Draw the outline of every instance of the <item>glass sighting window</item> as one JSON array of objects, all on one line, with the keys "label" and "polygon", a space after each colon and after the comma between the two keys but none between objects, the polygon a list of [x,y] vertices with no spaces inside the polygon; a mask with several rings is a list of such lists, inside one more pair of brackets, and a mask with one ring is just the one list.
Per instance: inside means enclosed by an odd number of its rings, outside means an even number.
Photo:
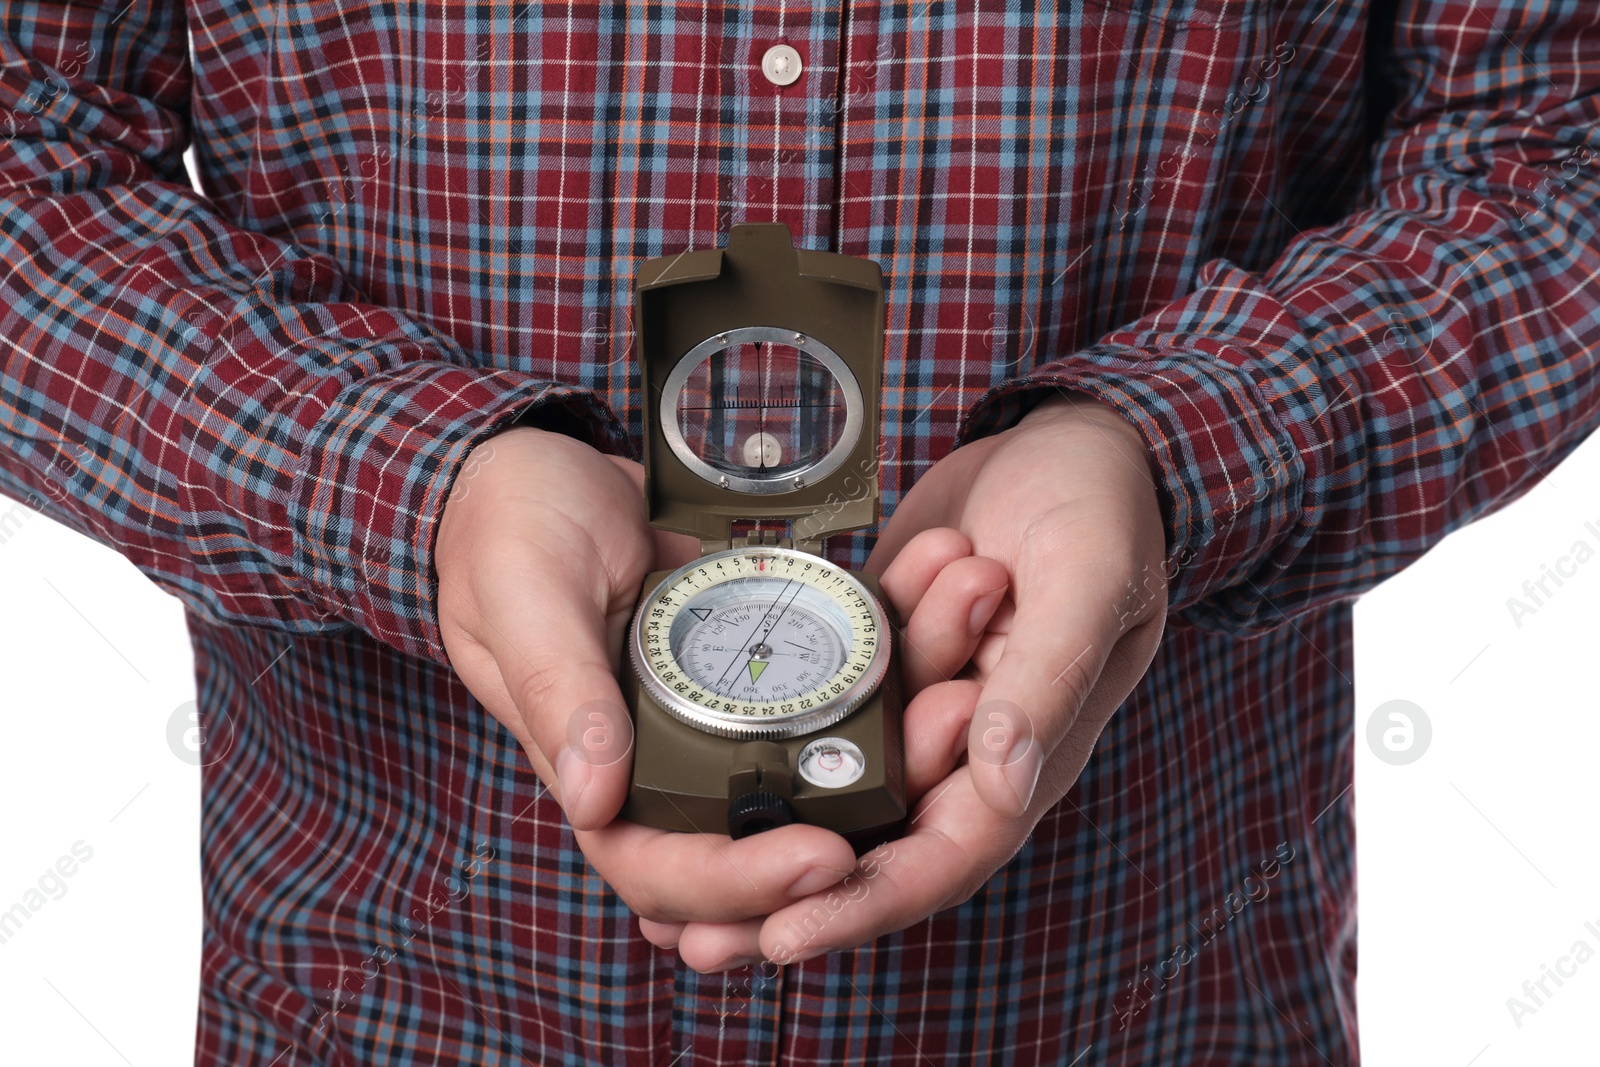
[{"label": "glass sighting window", "polygon": [[684,465],[708,481],[739,492],[770,494],[796,490],[834,470],[845,458],[861,433],[862,407],[860,388],[837,353],[811,336],[771,327],[747,327],[712,336],[691,350],[677,364],[663,388],[661,422],[669,443]]}]

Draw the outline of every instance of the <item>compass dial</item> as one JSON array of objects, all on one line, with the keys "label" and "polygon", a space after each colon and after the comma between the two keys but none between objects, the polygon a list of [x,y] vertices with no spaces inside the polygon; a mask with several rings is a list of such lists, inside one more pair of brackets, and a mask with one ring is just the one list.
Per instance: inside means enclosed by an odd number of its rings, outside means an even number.
[{"label": "compass dial", "polygon": [[754,577],[736,578],[693,600],[676,618],[668,641],[689,678],[707,692],[745,702],[768,704],[796,699],[812,692],[844,666],[848,626],[835,604],[792,580]]},{"label": "compass dial", "polygon": [[888,636],[879,604],[856,577],[820,558],[792,550],[761,547],[735,549],[705,556],[668,576],[644,601],[633,623],[633,663],[645,688],[669,712],[689,724],[727,737],[787,737],[831,724],[859,706],[880,683],[888,661]]}]

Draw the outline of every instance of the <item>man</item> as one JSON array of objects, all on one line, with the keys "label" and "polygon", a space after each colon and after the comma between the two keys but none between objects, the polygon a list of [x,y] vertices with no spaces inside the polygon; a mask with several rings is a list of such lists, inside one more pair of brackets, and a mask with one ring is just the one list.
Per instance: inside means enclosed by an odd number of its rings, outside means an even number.
[{"label": "man", "polygon": [[[203,715],[233,738],[204,768],[205,949],[196,1061],[205,1064],[901,1063],[1350,1064],[1357,1059],[1351,805],[1351,600],[1457,527],[1522,493],[1594,427],[1600,330],[1600,12],[1593,4],[1463,0],[1089,0],[1076,4],[641,5],[408,3],[255,6],[134,0],[100,7],[6,4],[1,190],[4,486],[124,553],[189,607]],[[829,559],[878,571],[902,627],[911,823],[905,836],[859,859],[830,832],[797,825],[739,840],[663,833],[616,820],[629,762],[594,758],[584,724],[621,730],[619,641],[645,572],[694,553],[644,524],[637,463],[642,403],[627,312],[637,264],[718,243],[741,221],[784,221],[799,244],[877,260],[887,287],[882,531],[829,538]],[[187,188],[181,155],[193,136],[204,195]]]}]

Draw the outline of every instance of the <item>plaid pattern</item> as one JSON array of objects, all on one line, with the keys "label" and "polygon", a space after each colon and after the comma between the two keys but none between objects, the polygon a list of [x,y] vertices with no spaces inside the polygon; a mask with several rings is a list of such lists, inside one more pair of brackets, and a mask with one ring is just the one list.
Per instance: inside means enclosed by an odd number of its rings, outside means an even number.
[{"label": "plaid pattern", "polygon": [[[188,606],[210,745],[204,777],[205,946],[197,1061],[204,1064],[983,1063],[1342,1065],[1356,1063],[1350,600],[1462,524],[1521,493],[1595,425],[1600,334],[1600,8],[1588,0],[1004,0],[696,5],[688,2],[306,3],[0,0],[0,353],[0,487],[120,551]],[[778,220],[805,246],[877,259],[887,284],[884,510],[957,442],[1006,427],[1051,386],[1099,395],[1144,431],[1163,466],[1176,614],[1154,667],[1106,732],[1079,784],[974,899],[870,946],[780,970],[699,977],[649,945],[582,857],[517,747],[448,671],[435,615],[430,550],[442,500],[474,442],[522,417],[637,455],[641,408],[627,314],[634,268],[644,258],[715,244],[733,222]],[[781,90],[760,75],[761,53],[780,40],[800,51],[804,74]],[[832,559],[860,565],[870,532],[829,539]],[[193,137],[206,194],[189,190],[180,156]]]}]

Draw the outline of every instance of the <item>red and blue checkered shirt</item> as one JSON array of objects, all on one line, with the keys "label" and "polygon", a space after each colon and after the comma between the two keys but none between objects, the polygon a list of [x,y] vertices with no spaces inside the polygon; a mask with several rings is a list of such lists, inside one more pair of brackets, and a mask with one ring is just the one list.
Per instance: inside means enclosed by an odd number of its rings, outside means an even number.
[{"label": "red and blue checkered shirt", "polygon": [[[864,0],[766,3],[146,0],[0,0],[0,487],[119,551],[187,605],[209,742],[203,778],[204,957],[197,1054],[202,1064],[1351,1064],[1356,1062],[1351,601],[1467,521],[1517,497],[1589,433],[1600,410],[1600,6],[1589,0]],[[431,546],[446,493],[475,443],[522,417],[637,456],[642,414],[628,308],[643,259],[720,243],[736,221],[784,221],[802,246],[876,259],[886,278],[883,511],[958,442],[1007,427],[1052,387],[1099,396],[1142,430],[1159,464],[1170,551],[1172,621],[1150,673],[1111,722],[1081,780],[972,900],[870,945],[780,969],[700,976],[642,939],[627,909],[588,866],[517,744],[451,673],[439,636]],[[760,67],[775,42],[802,57],[800,78],[781,88]],[[828,539],[832,560],[861,566],[872,531]],[[194,144],[203,192],[189,187],[182,153]]]}]

